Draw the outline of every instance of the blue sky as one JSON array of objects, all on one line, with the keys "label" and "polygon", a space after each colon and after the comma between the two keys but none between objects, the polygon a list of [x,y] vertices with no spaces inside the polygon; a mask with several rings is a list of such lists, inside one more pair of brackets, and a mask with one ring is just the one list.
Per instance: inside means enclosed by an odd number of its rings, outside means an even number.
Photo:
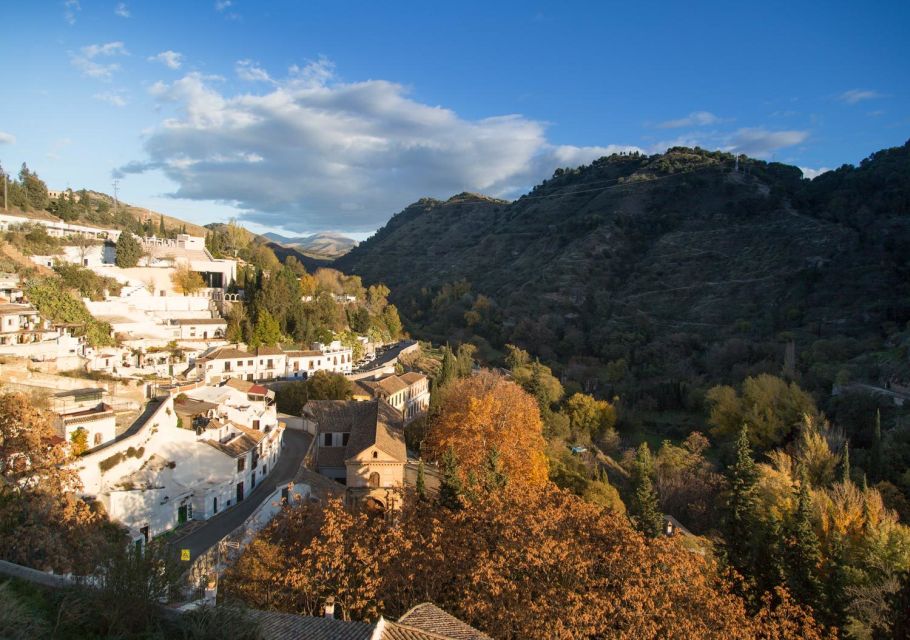
[{"label": "blue sky", "polygon": [[24,160],[54,188],[85,187],[110,192],[116,175],[123,200],[202,223],[238,217],[256,230],[277,229],[298,233],[337,229],[363,238],[404,206],[424,196],[444,198],[466,189],[506,197],[522,193],[561,166],[578,165],[615,150],[638,149],[654,154],[675,143],[725,149],[802,166],[808,174],[858,161],[879,148],[903,144],[910,135],[910,2],[755,3],[469,2],[272,2],[245,0],[124,1],[60,0],[56,2],[20,2],[5,8],[0,58],[7,86],[0,104],[0,163],[13,173]]}]

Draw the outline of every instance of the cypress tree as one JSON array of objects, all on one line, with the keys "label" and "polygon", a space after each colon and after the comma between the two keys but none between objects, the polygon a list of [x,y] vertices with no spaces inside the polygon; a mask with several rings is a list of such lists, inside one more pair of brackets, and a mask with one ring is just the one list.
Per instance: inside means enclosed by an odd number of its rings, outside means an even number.
[{"label": "cypress tree", "polygon": [[451,446],[443,454],[441,461],[442,475],[438,499],[439,504],[450,509],[455,510],[461,509],[462,505],[462,496],[464,492],[464,487],[459,474],[459,466],[457,457]]},{"label": "cypress tree", "polygon": [[756,486],[758,475],[752,458],[748,435],[748,428],[744,425],[741,430],[736,444],[736,460],[728,469],[728,477],[730,488],[726,503],[725,531],[729,558],[734,567],[750,574],[753,563],[754,547],[751,541],[757,532],[758,518],[756,517],[757,507]]},{"label": "cypress tree", "polygon": [[166,235],[166,229],[163,214],[161,214],[159,220],[159,227],[158,234],[159,232],[159,237],[164,238]]},{"label": "cypress tree", "polygon": [[438,379],[438,387],[441,388],[451,381],[458,377],[457,362],[455,357],[450,347],[447,344],[443,349],[442,365]]},{"label": "cypress tree", "polygon": [[418,463],[417,476],[415,486],[418,497],[421,501],[426,499],[426,488],[424,464],[422,460]]},{"label": "cypress tree", "polygon": [[636,526],[642,533],[650,537],[658,537],[663,529],[663,518],[656,493],[654,491],[650,477],[652,465],[650,452],[647,443],[642,443],[637,451],[632,474],[633,490],[629,507],[629,511]]},{"label": "cypress tree", "polygon": [[487,453],[484,461],[483,470],[483,487],[488,492],[494,492],[502,489],[506,486],[508,478],[502,469],[501,458],[500,453],[497,447],[493,446]]},{"label": "cypress tree", "polygon": [[803,602],[817,608],[821,591],[821,586],[818,575],[818,568],[821,558],[819,542],[812,525],[812,506],[807,475],[804,467],[799,468],[800,479],[797,494],[797,507],[790,529],[790,539],[789,556],[787,565],[789,570],[788,580],[791,591]]},{"label": "cypress tree", "polygon": [[851,481],[851,474],[849,454],[849,441],[846,441],[844,447],[844,453],[842,463],[842,482],[845,484],[849,484]]},{"label": "cypress tree", "polygon": [[873,443],[872,441],[870,472],[874,481],[880,477],[881,453],[881,442],[882,438],[881,431],[881,424],[880,409],[877,409],[873,429]]}]

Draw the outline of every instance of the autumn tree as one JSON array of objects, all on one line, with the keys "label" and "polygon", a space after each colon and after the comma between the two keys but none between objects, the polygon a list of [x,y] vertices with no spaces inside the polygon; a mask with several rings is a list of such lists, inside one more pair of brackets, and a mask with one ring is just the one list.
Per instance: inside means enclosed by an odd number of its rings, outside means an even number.
[{"label": "autumn tree", "polygon": [[777,590],[762,601],[755,616],[748,613],[744,603],[702,555],[685,552],[673,538],[647,539],[631,528],[624,517],[551,487],[533,493],[511,483],[504,490],[480,495],[455,511],[408,495],[395,519],[385,520],[346,511],[340,500],[332,500],[324,507],[308,502],[286,509],[250,545],[223,579],[225,596],[242,599],[249,607],[318,615],[328,597],[334,598],[337,613],[345,619],[374,620],[380,615],[395,618],[419,602],[430,601],[495,638],[581,640],[591,638],[712,638],[786,640],[820,640],[823,631],[808,612],[793,601],[785,590]]},{"label": "autumn tree", "polygon": [[47,413],[33,405],[25,395],[17,393],[0,394],[0,558],[25,565],[62,572],[85,573],[93,569],[101,553],[112,543],[124,543],[119,529],[108,524],[105,515],[77,497],[76,492],[80,487],[78,475],[69,465],[72,460],[67,444],[58,436]]},{"label": "autumn tree", "polygon": [[710,409],[709,421],[713,426],[713,433],[722,436],[735,436],[743,424],[749,424],[750,444],[762,450],[784,442],[794,430],[799,429],[806,415],[815,420],[820,415],[811,396],[794,383],[790,383],[769,374],[761,374],[755,377],[749,377],[744,381],[740,392],[729,386],[717,386],[710,389],[706,396]]},{"label": "autumn tree", "polygon": [[194,293],[203,288],[205,284],[200,274],[194,271],[187,264],[179,264],[171,274],[170,277],[174,289],[183,295],[189,295]]},{"label": "autumn tree", "polygon": [[614,428],[616,421],[616,411],[614,406],[605,400],[597,400],[588,394],[574,393],[566,402],[563,410],[569,419],[570,427],[574,436],[586,440],[593,439],[599,434],[609,432]]},{"label": "autumn tree", "polygon": [[425,451],[430,459],[439,460],[450,446],[456,453],[465,478],[470,471],[479,471],[491,448],[496,448],[501,458],[503,470],[512,482],[529,487],[541,487],[547,480],[547,469],[540,416],[534,399],[515,384],[492,372],[484,371],[477,375],[453,381],[442,389],[438,412],[431,420],[425,442]]}]

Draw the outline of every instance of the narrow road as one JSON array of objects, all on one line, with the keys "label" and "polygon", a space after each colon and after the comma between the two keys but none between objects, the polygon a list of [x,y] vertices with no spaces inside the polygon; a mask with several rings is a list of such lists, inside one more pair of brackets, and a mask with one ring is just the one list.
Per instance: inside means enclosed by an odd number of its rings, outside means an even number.
[{"label": "narrow road", "polygon": [[294,479],[313,436],[300,431],[285,429],[283,447],[279,458],[274,468],[241,503],[222,512],[208,520],[185,536],[173,539],[169,544],[178,549],[189,549],[194,560],[239,526],[280,486],[286,484]]},{"label": "narrow road", "polygon": [[362,368],[355,369],[351,372],[357,374],[375,370],[383,367],[390,363],[393,363],[405,348],[416,344],[416,340],[402,340],[391,347]]}]

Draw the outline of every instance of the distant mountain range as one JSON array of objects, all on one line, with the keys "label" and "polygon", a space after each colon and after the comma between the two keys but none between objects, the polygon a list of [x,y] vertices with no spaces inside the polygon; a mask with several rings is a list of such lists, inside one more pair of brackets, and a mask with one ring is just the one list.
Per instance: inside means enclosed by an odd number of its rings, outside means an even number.
[{"label": "distant mountain range", "polygon": [[289,237],[271,232],[262,235],[272,241],[281,245],[294,248],[306,255],[319,259],[332,260],[344,255],[357,246],[357,242],[341,234],[326,232],[314,234],[309,236]]},{"label": "distant mountain range", "polygon": [[[334,263],[341,270],[362,276],[366,284],[385,282],[412,335],[440,342],[473,342],[494,359],[507,343],[518,344],[584,381],[623,380],[627,394],[648,394],[656,406],[688,403],[687,385],[741,380],[743,376],[797,367],[803,383],[827,391],[837,378],[898,375],[890,359],[866,368],[856,361],[888,346],[890,338],[910,321],[910,143],[875,153],[856,167],[848,165],[807,181],[797,167],[679,146],[657,155],[613,155],[576,169],[561,169],[527,195],[510,202],[464,193],[446,201],[424,199],[405,208],[372,236]],[[796,362],[784,363],[785,344],[796,345]]]}]

